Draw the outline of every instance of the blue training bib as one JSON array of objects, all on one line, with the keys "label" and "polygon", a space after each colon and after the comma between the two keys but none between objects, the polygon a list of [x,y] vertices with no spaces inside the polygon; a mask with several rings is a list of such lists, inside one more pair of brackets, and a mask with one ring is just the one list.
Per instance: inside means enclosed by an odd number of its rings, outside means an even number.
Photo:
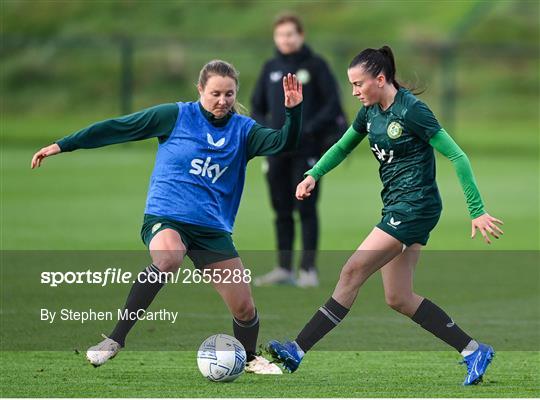
[{"label": "blue training bib", "polygon": [[155,164],[150,183],[145,213],[169,218],[178,221],[232,232],[244,185],[247,160],[247,142],[248,134],[255,122],[250,118],[237,114],[233,115],[225,127],[218,128],[211,125],[201,112],[198,102],[182,103],[178,102],[179,112],[177,121],[172,133],[166,141],[159,144]]}]

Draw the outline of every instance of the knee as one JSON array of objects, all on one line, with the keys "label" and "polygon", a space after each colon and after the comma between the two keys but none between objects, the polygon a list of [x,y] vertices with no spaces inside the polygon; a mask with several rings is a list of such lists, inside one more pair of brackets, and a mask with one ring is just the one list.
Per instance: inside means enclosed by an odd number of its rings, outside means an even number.
[{"label": "knee", "polygon": [[244,300],[235,305],[233,312],[234,317],[238,320],[243,321],[248,321],[254,318],[256,313],[254,304],[251,298]]},{"label": "knee", "polygon": [[156,251],[152,253],[153,264],[158,267],[160,271],[165,272],[171,272],[175,273],[179,268],[183,260],[183,252],[179,251]]},{"label": "knee", "polygon": [[346,284],[351,284],[355,286],[359,285],[365,281],[369,276],[366,272],[366,270],[362,264],[360,263],[351,262],[351,260],[349,260],[342,269],[340,276],[340,281]]},{"label": "knee", "polygon": [[403,314],[406,314],[408,309],[411,302],[411,296],[405,296],[405,295],[390,293],[392,294],[385,294],[385,300],[388,306],[394,310]]}]

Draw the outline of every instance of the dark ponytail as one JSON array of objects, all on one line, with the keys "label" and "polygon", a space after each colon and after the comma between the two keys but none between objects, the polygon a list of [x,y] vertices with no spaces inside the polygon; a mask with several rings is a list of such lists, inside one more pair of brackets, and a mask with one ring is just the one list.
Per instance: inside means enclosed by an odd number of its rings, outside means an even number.
[{"label": "dark ponytail", "polygon": [[354,57],[349,66],[349,69],[361,65],[365,71],[369,73],[374,77],[382,73],[385,77],[387,81],[391,83],[398,91],[402,86],[396,79],[396,68],[393,53],[390,47],[385,45],[378,49],[369,48],[364,50],[356,56]]},{"label": "dark ponytail", "polygon": [[390,80],[396,89],[399,89],[401,86],[397,81],[395,77],[396,75],[396,69],[394,56],[392,51],[390,47],[386,45],[383,45],[378,51],[385,55],[388,61],[390,67],[389,70],[389,75],[387,79],[391,79]]}]

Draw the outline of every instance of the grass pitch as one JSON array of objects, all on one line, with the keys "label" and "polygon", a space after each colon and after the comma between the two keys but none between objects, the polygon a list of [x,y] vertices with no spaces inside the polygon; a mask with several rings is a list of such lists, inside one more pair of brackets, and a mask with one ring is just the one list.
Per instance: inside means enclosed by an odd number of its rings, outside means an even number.
[{"label": "grass pitch", "polygon": [[[438,181],[444,204],[443,214],[417,270],[415,289],[444,307],[463,328],[496,347],[497,355],[482,386],[461,387],[466,368],[457,364],[459,356],[431,336],[385,306],[378,275],[367,282],[351,315],[308,356],[298,372],[277,377],[243,376],[231,385],[207,382],[198,374],[194,350],[206,336],[219,332],[230,333],[230,316],[212,288],[183,287],[165,290],[152,306],[180,309],[183,323],[169,330],[164,324],[139,323],[129,337],[129,347],[110,363],[95,370],[84,361],[84,350],[112,327],[110,322],[85,325],[47,325],[39,320],[39,306],[85,308],[121,307],[129,287],[110,286],[103,293],[95,287],[67,287],[52,289],[40,284],[37,272],[44,268],[53,269],[45,260],[25,267],[2,263],[2,311],[1,396],[6,397],[453,397],[539,397],[539,353],[538,196],[537,158],[511,153],[495,158],[491,154],[469,154],[488,210],[505,221],[505,237],[491,246],[469,239],[470,224],[460,187],[449,161],[438,160]],[[12,250],[24,255],[26,250],[145,250],[138,236],[146,191],[154,157],[153,144],[130,144],[103,149],[66,154],[45,161],[44,168],[31,172],[28,167],[34,147],[25,145],[2,147],[2,250]],[[379,220],[380,204],[376,163],[364,144],[340,168],[330,174],[323,183],[320,213],[322,222],[321,249],[342,251],[337,258],[350,254]],[[322,286],[310,292],[288,287],[253,290],[261,316],[261,344],[270,338],[293,337],[330,293],[338,277],[340,262],[320,263]],[[246,186],[233,239],[240,251],[274,249],[274,237],[269,200],[259,159],[249,164]],[[274,255],[267,252],[263,263],[245,262],[258,275],[274,265]],[[56,340],[56,351],[41,351]],[[131,271],[139,272],[144,265],[130,264]],[[470,252],[470,257],[460,250],[486,250]]]},{"label": "grass pitch", "polygon": [[465,368],[457,363],[457,354],[450,352],[327,352],[315,351],[309,354],[297,372],[280,376],[260,376],[244,374],[233,383],[215,383],[205,380],[197,370],[195,352],[138,352],[124,351],[109,363],[99,368],[92,368],[84,359],[84,355],[71,352],[5,352],[2,356],[2,396],[11,397],[299,397],[535,397],[540,394],[540,382],[537,370],[540,359],[539,352],[499,352],[490,366],[483,383],[477,386],[461,387],[464,376]]}]

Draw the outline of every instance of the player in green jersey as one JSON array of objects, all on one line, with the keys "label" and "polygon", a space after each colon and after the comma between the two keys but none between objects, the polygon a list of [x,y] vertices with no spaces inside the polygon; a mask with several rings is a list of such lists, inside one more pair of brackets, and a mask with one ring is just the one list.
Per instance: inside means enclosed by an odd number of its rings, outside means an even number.
[{"label": "player in green jersey", "polygon": [[468,158],[443,128],[427,106],[396,81],[396,71],[393,53],[387,45],[379,49],[365,49],[353,59],[348,70],[348,77],[352,87],[352,94],[364,104],[354,122],[339,142],[332,147],[311,170],[307,171],[306,178],[297,186],[296,197],[300,200],[309,197],[316,186],[317,180],[339,164],[367,135],[371,149],[380,165],[379,172],[383,187],[381,194],[383,202],[382,219],[346,263],[331,298],[321,307],[293,342],[270,341],[267,348],[291,372],[297,369],[305,353],[309,350],[344,318],[353,304],[361,286],[374,272],[381,270],[386,301],[391,308],[409,317],[462,354],[468,370],[464,385],[476,384],[480,381],[494,354],[490,346],[477,342],[458,327],[442,309],[427,299],[413,291],[413,275],[422,247],[427,243],[430,232],[438,222],[442,206],[435,178],[434,148],[452,161],[465,195],[472,222],[472,238],[479,230],[487,244],[491,243],[490,235],[498,239],[503,232],[498,225],[501,221],[491,216],[485,211]]}]

